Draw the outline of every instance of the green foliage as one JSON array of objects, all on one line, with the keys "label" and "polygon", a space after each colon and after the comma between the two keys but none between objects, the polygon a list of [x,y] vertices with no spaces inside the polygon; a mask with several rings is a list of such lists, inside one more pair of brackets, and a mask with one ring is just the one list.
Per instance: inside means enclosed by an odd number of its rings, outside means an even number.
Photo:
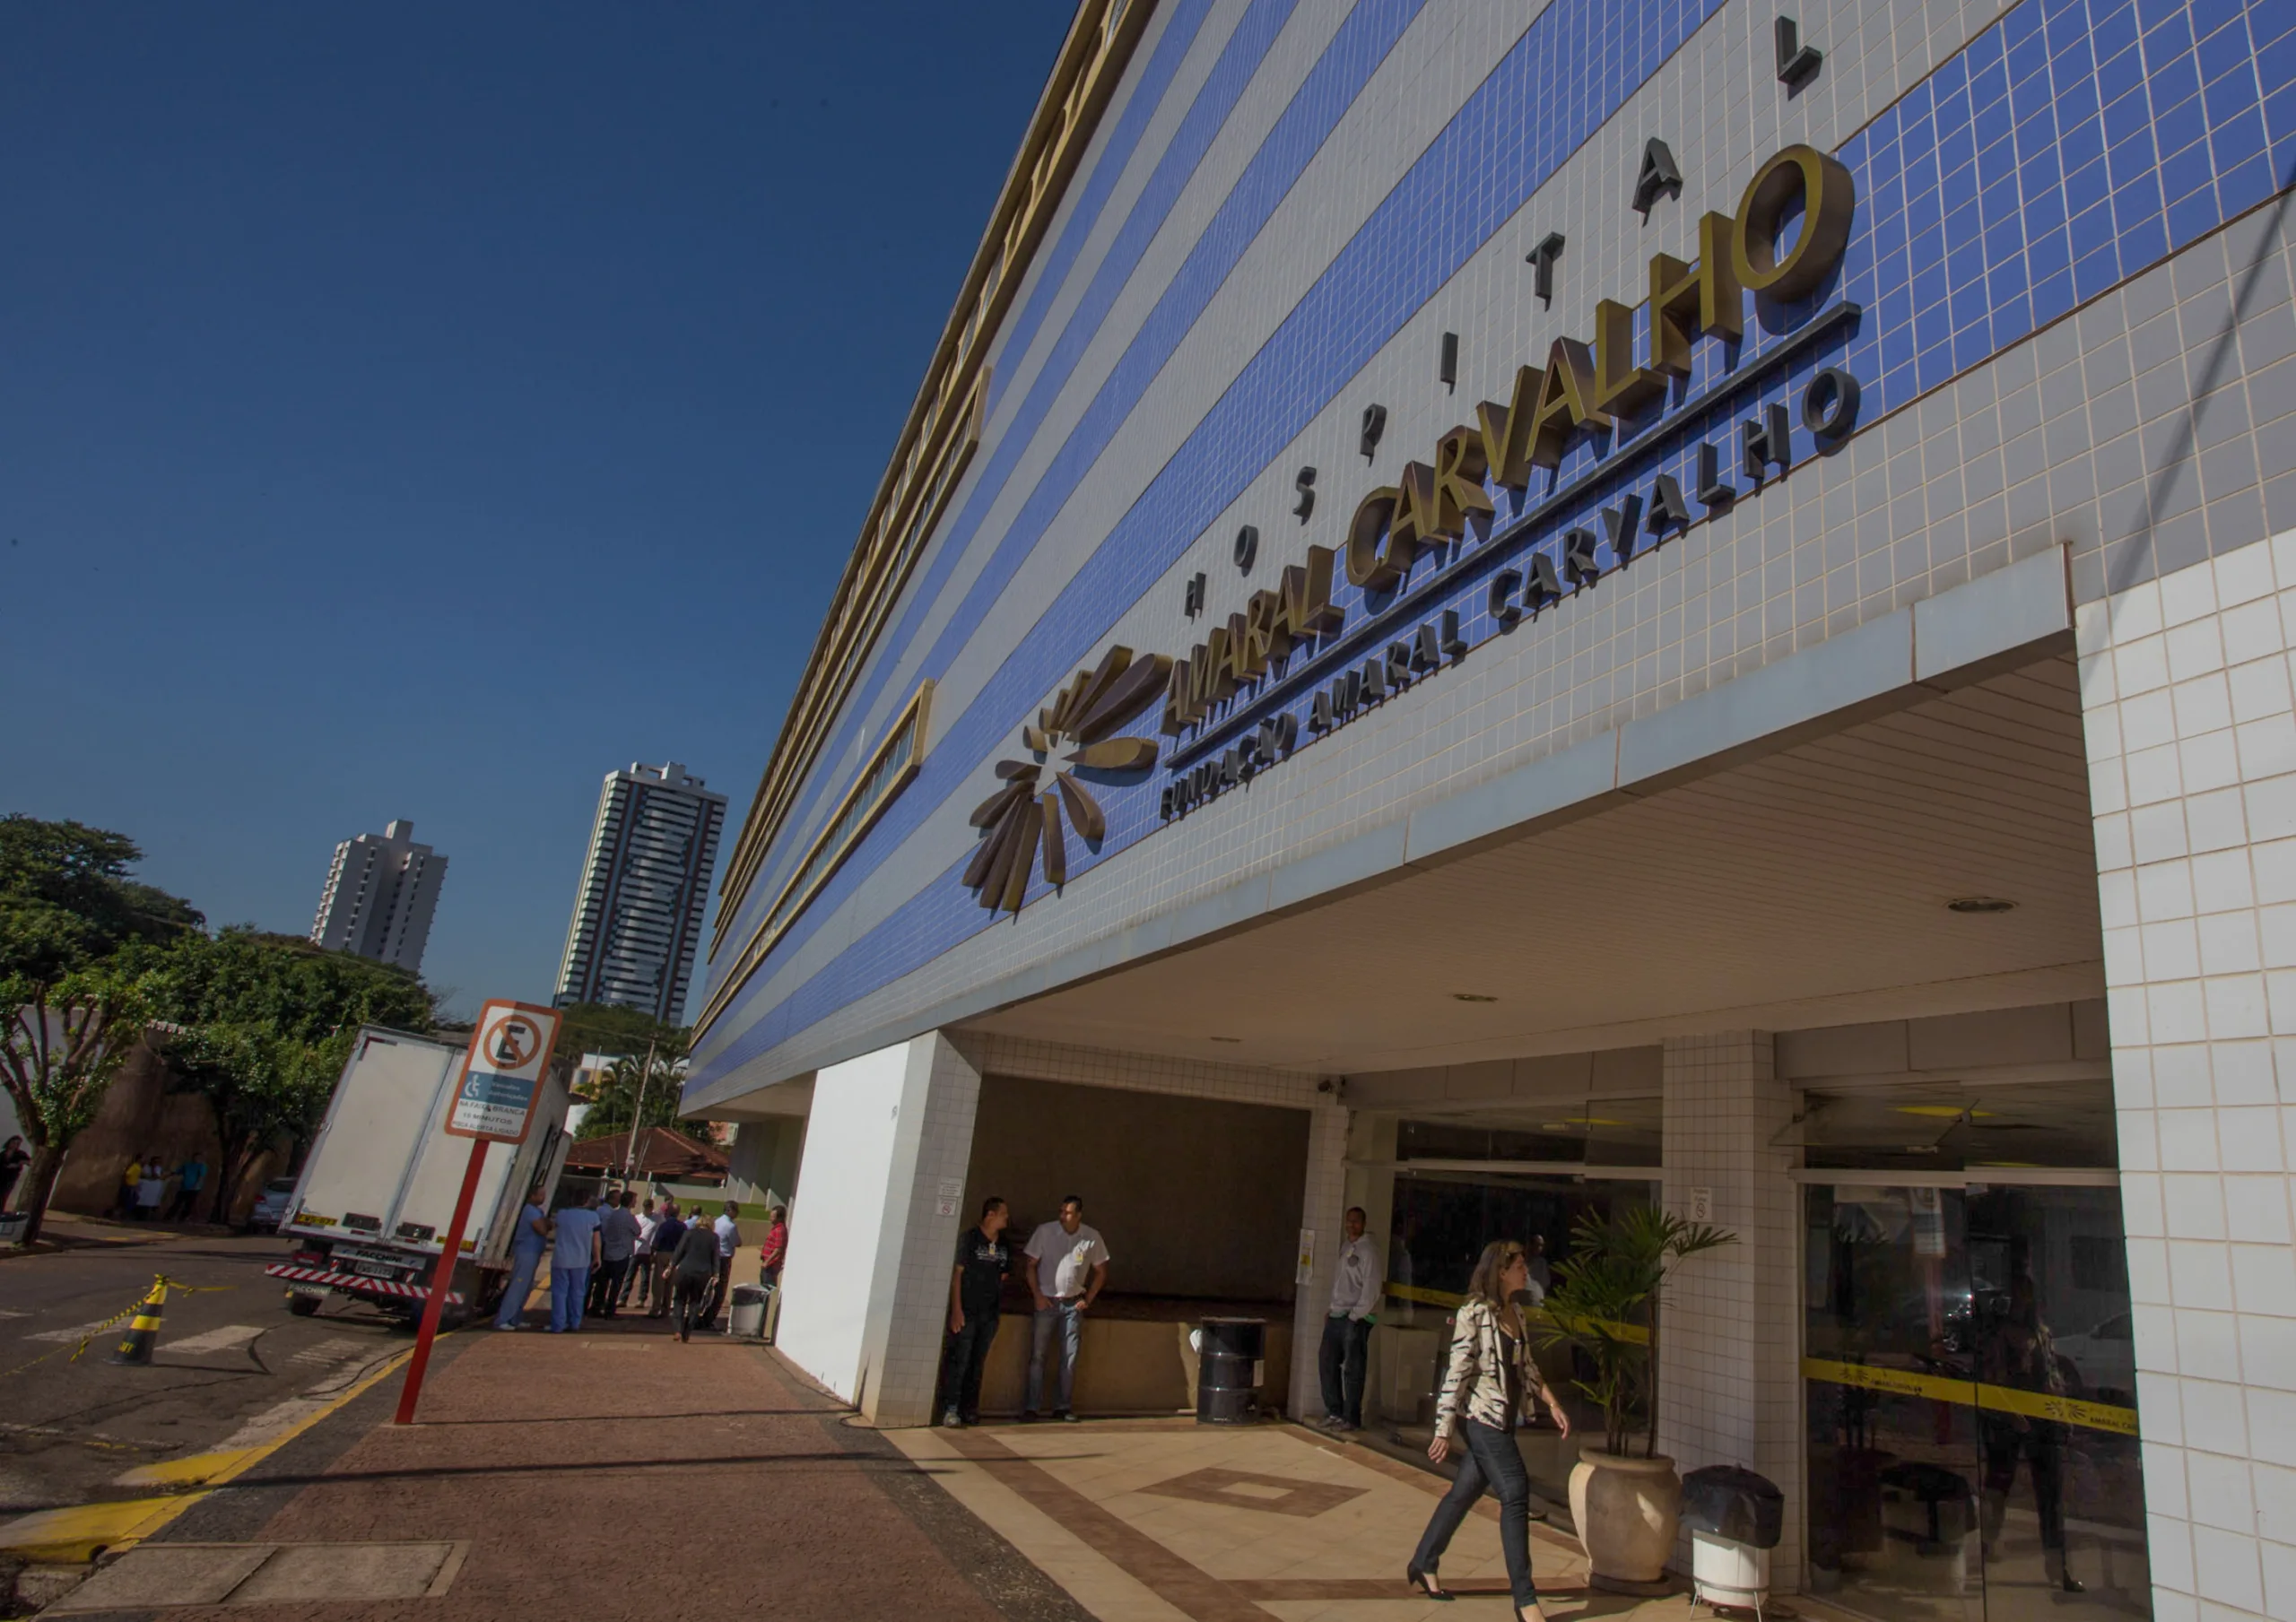
[{"label": "green foliage", "polygon": [[662,1126],[690,1132],[676,1117],[691,1033],[658,1020],[642,1010],[602,1004],[573,1004],[565,1009],[556,1052],[570,1063],[587,1054],[620,1054],[622,1060],[597,1076],[584,1098],[591,1105],[580,1128],[585,1136],[594,1138],[630,1129]]},{"label": "green foliage", "polygon": [[315,1133],[361,1025],[372,1024],[420,1032],[431,1028],[432,998],[418,978],[394,967],[316,947],[305,940],[234,926],[213,939],[189,935],[167,949],[139,952],[154,1015],[181,1030],[167,1038],[166,1050],[186,1089],[204,1094],[214,1114],[223,1150],[217,1210],[228,1210],[236,1185],[258,1154],[283,1136],[300,1146]]},{"label": "green foliage", "polygon": [[148,1007],[138,976],[110,963],[97,963],[40,980],[21,972],[0,976],[0,1074],[33,1158],[14,1197],[15,1208],[31,1218],[19,1243],[28,1245],[37,1239],[65,1149],[93,1119],[117,1071],[142,1035]]},{"label": "green foliage", "polygon": [[126,836],[80,824],[11,815],[0,819],[0,1010],[10,1010],[0,1071],[36,1157],[20,1203],[36,1212],[44,1203],[64,1150],[97,1112],[111,1078],[152,1020],[170,1028],[163,1043],[182,1085],[207,1096],[225,1148],[219,1210],[254,1157],[280,1136],[307,1140],[321,1117],[357,1027],[367,1022],[423,1033],[433,1027],[434,1001],[418,978],[397,968],[241,925],[209,939],[202,915],[183,900],[127,877],[142,853]]},{"label": "green foliage", "polygon": [[0,1069],[29,1142],[62,1149],[94,1118],[110,1080],[135,1045],[149,1004],[138,976],[109,964],[98,964],[40,982],[21,975],[0,979],[0,1005],[8,1010],[4,1037],[0,1037]]},{"label": "green foliage", "polygon": [[657,1019],[643,1010],[605,1004],[578,1003],[564,1007],[555,1052],[569,1060],[589,1052],[642,1057],[652,1044],[658,1057],[683,1058],[687,1050],[689,1032]]},{"label": "green foliage", "polygon": [[205,1095],[215,1117],[223,1151],[217,1210],[229,1210],[235,1188],[257,1156],[282,1136],[301,1144],[314,1136],[357,1036],[348,1029],[314,1043],[280,1036],[257,1025],[214,1023],[198,1026],[168,1040],[167,1053],[187,1089]]},{"label": "green foliage", "polygon": [[637,1128],[666,1127],[693,1134],[695,1129],[677,1119],[684,1068],[682,1057],[667,1061],[657,1054],[649,1077],[643,1056],[622,1059],[598,1076],[588,1095],[589,1109],[583,1118],[580,1132],[587,1139],[631,1129],[634,1116]]},{"label": "green foliage", "polygon": [[1665,1281],[1682,1258],[1735,1243],[1736,1236],[1716,1227],[1691,1223],[1655,1207],[1636,1207],[1606,1222],[1589,1212],[1574,1227],[1571,1256],[1553,1267],[1557,1282],[1544,1301],[1546,1344],[1571,1343],[1585,1350],[1595,1367],[1594,1378],[1573,1380],[1578,1389],[1603,1409],[1608,1451],[1624,1455],[1636,1417],[1648,1420],[1645,1457],[1655,1452],[1659,1309]]},{"label": "green foliage", "polygon": [[15,978],[48,984],[134,942],[164,941],[199,932],[204,920],[187,902],[126,876],[142,853],[126,836],[70,821],[48,821],[13,813],[0,818],[0,981]]},{"label": "green foliage", "polygon": [[434,1010],[430,994],[419,978],[396,967],[317,947],[300,937],[266,933],[234,925],[211,940],[203,935],[186,936],[167,950],[145,957],[152,976],[157,1018],[185,1026],[218,1025],[244,1028],[308,1045],[322,1043],[366,1023],[425,1034],[432,1028]]}]

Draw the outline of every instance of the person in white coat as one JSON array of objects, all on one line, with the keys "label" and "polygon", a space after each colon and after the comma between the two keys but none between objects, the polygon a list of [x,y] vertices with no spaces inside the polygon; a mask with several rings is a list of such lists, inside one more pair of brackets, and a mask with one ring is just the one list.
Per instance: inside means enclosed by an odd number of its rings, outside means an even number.
[{"label": "person in white coat", "polygon": [[1348,1209],[1344,1220],[1345,1242],[1340,1253],[1319,1351],[1319,1371],[1326,1428],[1341,1434],[1360,1429],[1368,1361],[1368,1343],[1383,1289],[1383,1270],[1376,1244],[1368,1236],[1366,1213],[1360,1206]]}]

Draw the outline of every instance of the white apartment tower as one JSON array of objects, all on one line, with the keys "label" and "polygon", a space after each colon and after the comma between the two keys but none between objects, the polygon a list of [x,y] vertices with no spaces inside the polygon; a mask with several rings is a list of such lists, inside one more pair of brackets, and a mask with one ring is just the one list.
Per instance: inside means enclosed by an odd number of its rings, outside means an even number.
[{"label": "white apartment tower", "polygon": [[643,1009],[668,1023],[680,1020],[690,983],[726,802],[674,761],[658,768],[637,763],[605,776],[555,993],[557,1003],[594,1002]]},{"label": "white apartment tower", "polygon": [[448,859],[427,846],[412,841],[412,820],[394,820],[381,835],[364,834],[338,844],[309,939],[323,948],[348,951],[418,974]]}]

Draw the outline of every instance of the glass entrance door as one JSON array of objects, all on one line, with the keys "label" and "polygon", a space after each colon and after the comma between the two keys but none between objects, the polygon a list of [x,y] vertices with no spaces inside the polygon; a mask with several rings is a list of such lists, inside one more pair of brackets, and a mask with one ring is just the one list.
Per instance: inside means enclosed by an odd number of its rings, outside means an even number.
[{"label": "glass entrance door", "polygon": [[2150,1616],[2127,1284],[2118,1190],[2101,1186],[1895,1186],[1875,1180],[1805,1189],[1805,1355],[1812,1588],[1883,1622],[2028,1622]]}]

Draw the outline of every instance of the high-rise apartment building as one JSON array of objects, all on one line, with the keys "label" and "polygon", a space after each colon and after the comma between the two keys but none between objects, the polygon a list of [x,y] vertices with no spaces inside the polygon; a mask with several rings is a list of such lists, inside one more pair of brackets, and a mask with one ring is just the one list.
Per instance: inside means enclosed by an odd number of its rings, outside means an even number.
[{"label": "high-rise apartment building", "polygon": [[642,1009],[666,1021],[678,1021],[686,998],[726,802],[674,761],[659,767],[633,764],[605,777],[556,989],[558,1003],[595,1002]]},{"label": "high-rise apartment building", "polygon": [[411,820],[390,820],[381,835],[364,834],[338,844],[309,938],[320,947],[348,951],[418,973],[448,860],[428,846],[413,842]]}]

